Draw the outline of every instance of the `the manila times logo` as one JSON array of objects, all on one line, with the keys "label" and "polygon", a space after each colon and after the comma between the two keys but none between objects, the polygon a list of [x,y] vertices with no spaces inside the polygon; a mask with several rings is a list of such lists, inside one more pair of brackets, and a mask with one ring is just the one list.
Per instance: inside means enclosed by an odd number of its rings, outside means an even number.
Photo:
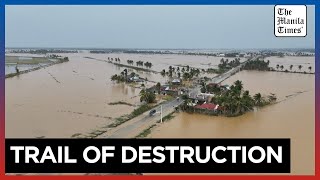
[{"label": "the manila times logo", "polygon": [[307,34],[307,6],[305,5],[276,5],[274,8],[274,33],[276,37],[305,37]]}]

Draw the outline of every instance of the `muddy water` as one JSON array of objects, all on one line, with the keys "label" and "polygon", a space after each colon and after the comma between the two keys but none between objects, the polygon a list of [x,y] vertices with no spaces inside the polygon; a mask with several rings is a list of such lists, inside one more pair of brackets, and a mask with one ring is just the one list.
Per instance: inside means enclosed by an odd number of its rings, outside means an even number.
[{"label": "muddy water", "polygon": [[314,174],[314,131],[314,116],[315,112],[314,95],[314,75],[293,74],[272,72],[253,72],[243,71],[229,79],[225,83],[231,83],[238,79],[242,80],[245,89],[249,89],[251,93],[261,92],[263,95],[272,92],[278,95],[280,102],[274,105],[262,108],[254,112],[247,113],[239,117],[228,118],[226,117],[216,117],[196,114],[178,113],[175,118],[154,130],[150,137],[155,138],[167,138],[171,137],[188,138],[194,137],[203,138],[250,138],[254,137],[259,138],[291,138],[292,152],[292,173],[297,174]]},{"label": "muddy water", "polygon": [[6,137],[69,137],[76,133],[86,132],[101,126],[111,123],[112,119],[131,112],[135,107],[123,105],[119,105],[113,106],[107,104],[111,102],[122,101],[134,104],[140,103],[137,96],[140,90],[123,84],[115,84],[110,81],[110,76],[119,72],[121,69],[113,65],[107,63],[85,59],[80,55],[72,55],[69,62],[56,65],[19,76],[11,78],[5,80],[6,100]]},{"label": "muddy water", "polygon": [[[219,64],[221,58],[216,57],[196,56],[166,55],[111,54],[98,54],[81,53],[77,54],[60,54],[69,57],[69,62],[55,65],[50,67],[5,80],[6,100],[6,137],[69,137],[76,133],[85,133],[113,122],[115,118],[131,112],[135,107],[123,105],[110,106],[109,102],[124,101],[138,106],[139,102],[138,94],[140,89],[123,84],[115,84],[110,81],[110,75],[119,74],[124,68],[107,63],[85,58],[87,56],[106,60],[108,56],[121,58],[122,63],[126,64],[127,59],[147,61],[154,63],[153,70],[160,71],[170,65],[189,65],[193,67],[204,68],[213,67]],[[260,109],[256,112],[251,112],[239,117],[232,118],[212,117],[201,115],[192,115],[180,112],[175,118],[159,127],[152,133],[150,137],[208,137],[212,138],[219,137],[287,137],[292,139],[292,172],[296,174],[314,174],[314,75],[295,74],[272,72],[254,72],[242,71],[224,82],[229,84],[239,79],[243,81],[244,88],[250,90],[251,95],[258,92],[266,95],[273,92],[278,96],[280,103]],[[154,81],[163,83],[167,80],[159,74],[143,72],[137,72],[142,76]],[[301,57],[292,62],[305,63],[314,67],[314,59]],[[293,64],[290,59],[270,58],[271,64],[283,63]],[[146,86],[153,85],[149,81]]]},{"label": "muddy water", "polygon": [[[290,56],[286,56],[281,58],[279,57],[269,57],[264,60],[270,60],[270,66],[275,68],[275,70],[278,63],[280,67],[282,64],[284,67],[284,72],[287,68],[288,71],[305,72],[303,71],[310,72],[315,72],[315,68],[314,57],[300,57]],[[292,64],[293,66],[292,70],[290,70],[290,67]],[[302,67],[301,69],[297,68],[299,67],[300,64]],[[311,65],[311,71],[308,69]],[[281,70],[280,68],[277,70]]]}]

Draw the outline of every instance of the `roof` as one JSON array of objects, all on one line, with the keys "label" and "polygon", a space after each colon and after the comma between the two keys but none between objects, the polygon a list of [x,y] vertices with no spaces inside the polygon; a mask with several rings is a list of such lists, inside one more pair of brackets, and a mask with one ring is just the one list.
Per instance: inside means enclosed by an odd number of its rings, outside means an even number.
[{"label": "roof", "polygon": [[171,81],[173,82],[171,83],[180,83],[180,79],[175,79]]},{"label": "roof", "polygon": [[195,108],[202,109],[215,110],[216,106],[215,104],[209,103],[203,103],[205,104],[195,106]]}]

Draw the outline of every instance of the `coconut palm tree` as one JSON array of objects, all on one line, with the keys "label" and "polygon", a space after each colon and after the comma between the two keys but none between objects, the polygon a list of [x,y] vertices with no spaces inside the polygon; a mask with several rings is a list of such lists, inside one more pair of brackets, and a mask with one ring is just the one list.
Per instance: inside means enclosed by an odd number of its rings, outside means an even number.
[{"label": "coconut palm tree", "polygon": [[243,86],[242,81],[238,80],[234,82],[235,88],[241,91],[243,88]]},{"label": "coconut palm tree", "polygon": [[283,70],[284,66],[282,65],[280,66],[281,72]]},{"label": "coconut palm tree", "polygon": [[140,102],[145,101],[143,100],[147,99],[147,91],[144,89],[142,89],[139,94],[140,96]]},{"label": "coconut palm tree", "polygon": [[158,90],[158,94],[160,94],[161,89],[161,85],[159,81],[156,85],[156,89]]},{"label": "coconut palm tree", "polygon": [[255,105],[260,106],[262,105],[263,99],[261,94],[259,93],[258,93],[253,96],[255,104]]},{"label": "coconut palm tree", "polygon": [[161,72],[161,75],[164,76],[165,76],[166,72],[164,68]]}]

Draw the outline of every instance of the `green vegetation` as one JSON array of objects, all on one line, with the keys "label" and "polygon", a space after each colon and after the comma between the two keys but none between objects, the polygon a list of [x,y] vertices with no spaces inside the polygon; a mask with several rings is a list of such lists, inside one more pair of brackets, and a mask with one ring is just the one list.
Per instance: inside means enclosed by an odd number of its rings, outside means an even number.
[{"label": "green vegetation", "polygon": [[200,69],[195,68],[191,68],[188,65],[180,69],[180,67],[176,67],[169,66],[168,70],[167,71],[164,69],[160,72],[163,77],[166,76],[170,77],[170,78],[174,77],[174,76],[179,78],[182,77],[183,77],[184,80],[190,80],[195,77],[198,77],[200,73]]},{"label": "green vegetation", "polygon": [[208,73],[221,74],[226,72],[231,69],[240,65],[241,64],[240,62],[240,58],[235,58],[235,59],[230,61],[229,59],[224,59],[223,57],[220,61],[220,63],[218,65],[218,69],[208,68],[206,72]]},{"label": "green vegetation", "polygon": [[46,63],[50,63],[53,62],[48,59],[49,58],[43,57],[28,57],[12,56],[5,56],[5,63],[14,64],[33,64]]},{"label": "green vegetation", "polygon": [[[168,121],[174,118],[176,116],[172,115],[176,112],[172,112],[162,118],[162,120],[163,122]],[[160,120],[159,121],[160,123]]]},{"label": "green vegetation", "polygon": [[[136,138],[142,138],[146,137],[150,134],[151,134],[153,128],[156,127],[156,124],[154,124],[150,126],[144,130],[138,135],[137,134]],[[162,118],[162,120],[163,122],[168,121],[174,118],[174,112],[172,112]],[[160,123],[160,120],[157,122]]]},{"label": "green vegetation", "polygon": [[[205,110],[205,113],[216,115],[221,114],[227,116],[236,116],[244,114],[245,112],[253,110],[254,107],[262,107],[274,103],[277,99],[275,94],[270,94],[267,98],[263,97],[260,93],[255,94],[252,98],[248,90],[243,90],[243,85],[241,81],[237,80],[234,84],[230,86],[230,90],[222,86],[215,85],[211,87],[208,85],[203,85],[202,89],[205,89],[205,92],[215,94],[214,98],[211,99],[211,103],[220,105],[220,108],[216,110]],[[196,112],[196,109],[192,106],[188,105],[191,103],[191,99],[187,99],[181,106],[181,109],[188,112]]]},{"label": "green vegetation", "polygon": [[116,101],[118,102],[112,102],[107,104],[110,105],[125,105],[132,106],[134,105],[123,101]]},{"label": "green vegetation", "polygon": [[111,76],[111,81],[116,81],[118,83],[122,82],[126,82],[126,79],[124,75],[122,74],[118,75],[116,74]]},{"label": "green vegetation", "polygon": [[155,106],[151,106],[146,104],[145,105],[141,105],[141,106],[135,109],[134,110],[131,114],[122,116],[115,119],[115,122],[107,126],[107,128],[113,128],[118,126],[123,123],[128,121],[140,115],[149,110],[150,110]]},{"label": "green vegetation", "polygon": [[[5,78],[9,78],[23,74],[37,70],[41,69],[42,68],[48,67],[52,65],[61,63],[68,62],[69,61],[68,57],[65,57],[63,58],[59,56],[59,58],[55,61],[54,62],[47,59],[45,61],[43,57],[39,58],[34,58],[34,57],[30,59],[25,60],[20,60],[20,59],[16,57],[14,58],[11,58],[15,56],[8,56],[9,58],[6,57],[6,63],[14,63],[15,60],[16,62],[15,73],[6,74],[5,77]],[[44,65],[38,66],[31,69],[26,70],[22,71],[19,70],[18,65],[18,64],[27,64],[29,63],[33,64],[37,64],[41,63],[46,64]],[[46,61],[51,63],[42,63]],[[21,61],[22,61],[24,62],[22,63]]]},{"label": "green vegetation", "polygon": [[142,89],[139,94],[140,96],[140,100],[141,102],[145,101],[147,103],[155,103],[156,97],[154,93],[152,92],[147,91],[144,89]]},{"label": "green vegetation", "polygon": [[243,67],[244,70],[254,70],[265,71],[269,71],[270,69],[269,65],[270,63],[269,59],[268,61],[266,61],[257,59],[255,60],[251,61],[253,60],[247,62]]},{"label": "green vegetation", "polygon": [[152,127],[153,128],[157,125],[155,124],[152,125],[146,129],[142,131],[139,135],[136,136],[136,138],[142,138],[146,137],[150,134],[151,134]]}]

